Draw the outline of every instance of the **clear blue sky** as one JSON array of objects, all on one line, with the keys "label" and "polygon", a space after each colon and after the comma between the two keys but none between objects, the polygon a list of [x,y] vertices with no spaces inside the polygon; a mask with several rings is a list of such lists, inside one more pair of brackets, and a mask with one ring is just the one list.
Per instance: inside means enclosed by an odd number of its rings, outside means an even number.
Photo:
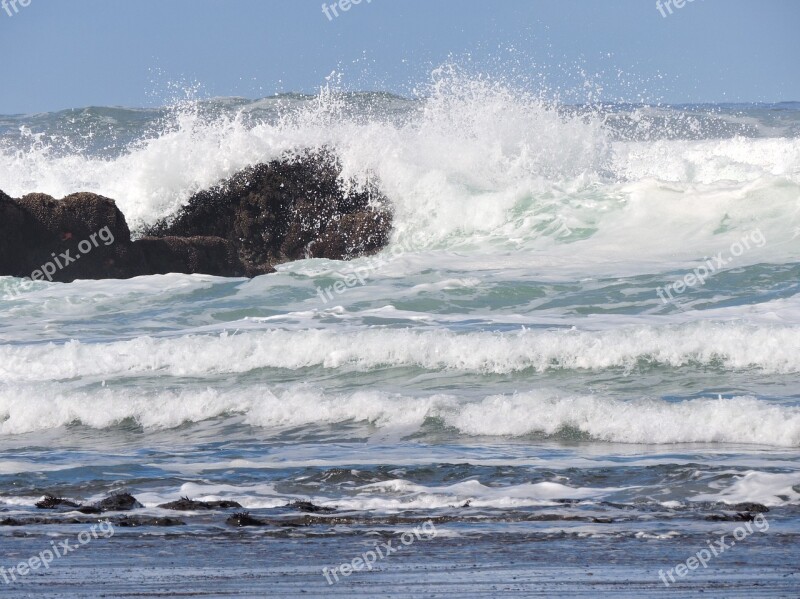
[{"label": "clear blue sky", "polygon": [[[426,82],[431,69],[454,55],[457,62],[472,58],[472,68],[497,73],[516,67],[517,75],[546,70],[554,83],[566,82],[580,64],[592,73],[602,71],[606,94],[610,100],[634,89],[667,102],[800,100],[800,0],[695,0],[663,18],[654,0],[377,0],[365,1],[330,21],[322,12],[322,0],[16,0],[19,12],[0,10],[0,113],[28,113],[91,105],[153,106],[171,97],[168,82],[199,82],[203,95],[260,97],[287,91],[314,92],[333,69],[343,72],[345,84],[352,89],[383,89],[407,94],[413,85]],[[627,87],[618,85],[617,68],[623,72]]]}]

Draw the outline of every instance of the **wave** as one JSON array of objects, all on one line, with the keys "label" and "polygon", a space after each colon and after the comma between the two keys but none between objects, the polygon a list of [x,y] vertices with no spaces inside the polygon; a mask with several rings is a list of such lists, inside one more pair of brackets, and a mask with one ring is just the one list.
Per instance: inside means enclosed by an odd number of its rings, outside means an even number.
[{"label": "wave", "polygon": [[[641,496],[657,490],[648,485],[621,487],[577,487],[552,481],[494,486],[489,486],[477,480],[467,480],[447,485],[425,485],[401,478],[349,487],[347,494],[332,497],[321,491],[310,495],[291,495],[279,492],[273,483],[226,485],[207,483],[185,483],[177,490],[166,492],[137,493],[137,498],[150,508],[184,496],[195,497],[204,501],[235,500],[248,509],[267,509],[281,507],[294,500],[311,501],[315,504],[340,510],[391,512],[406,510],[446,509],[463,505],[468,500],[471,508],[508,509],[549,506],[562,508],[565,500],[582,501],[588,504],[611,500],[617,505],[626,504],[640,508],[645,504],[671,509],[708,505],[756,503],[772,507],[800,505],[800,473],[745,472],[711,482],[710,487],[716,491],[692,495],[699,481],[694,481],[685,489],[688,494],[685,501],[660,502],[651,495]],[[674,480],[670,483],[674,492],[682,486]],[[37,497],[24,501],[30,506]],[[100,500],[103,496],[99,495],[92,499]]]},{"label": "wave", "polygon": [[[13,138],[7,130],[0,145],[0,188],[14,196],[38,190],[59,197],[83,189],[115,198],[135,228],[173,213],[192,193],[212,185],[248,165],[272,159],[299,147],[332,146],[343,161],[343,177],[360,182],[375,174],[396,209],[396,244],[414,235],[426,247],[450,247],[489,240],[507,247],[550,246],[593,239],[585,256],[607,246],[636,247],[639,254],[666,256],[677,251],[701,257],[711,242],[724,248],[725,232],[748,230],[759,224],[771,241],[790,239],[792,228],[786,215],[798,216],[797,197],[800,192],[800,141],[781,130],[770,138],[732,126],[738,120],[773,123],[770,111],[760,106],[753,117],[709,111],[622,106],[564,106],[487,77],[469,77],[455,67],[438,68],[429,87],[414,101],[386,95],[345,94],[326,86],[316,98],[289,96],[251,102],[235,99],[181,104],[173,110],[139,111],[92,109],[73,117],[76,139],[92,138],[109,128],[121,135],[117,152],[81,149],[78,141],[63,142],[63,129],[42,118],[16,124],[23,133]],[[710,126],[703,119],[726,123],[726,127]]]},{"label": "wave", "polygon": [[164,338],[144,337],[108,343],[88,343],[75,340],[62,344],[0,345],[0,378],[10,382],[46,381],[90,377],[122,377],[156,375],[203,378],[220,374],[243,373],[265,368],[298,369],[313,367],[366,371],[374,369],[412,367],[435,371],[444,370],[490,374],[502,374],[525,371],[627,369],[661,366],[669,367],[708,366],[724,369],[756,369],[771,373],[800,373],[800,326],[756,326],[741,324],[700,322],[682,325],[657,326],[641,325],[601,331],[523,329],[512,333],[481,332],[460,334],[446,331],[371,329],[358,332],[341,332],[333,330],[274,330]]},{"label": "wave", "polygon": [[148,392],[107,388],[81,392],[52,388],[0,387],[0,435],[14,435],[78,424],[98,429],[110,428],[130,420],[146,430],[168,429],[221,417],[235,417],[246,425],[279,430],[358,423],[369,425],[366,429],[350,431],[340,429],[340,436],[386,436],[397,438],[413,435],[437,423],[463,436],[517,438],[534,436],[558,439],[586,438],[597,441],[636,444],[708,443],[751,444],[778,447],[800,447],[800,407],[774,404],[751,397],[705,398],[673,402],[657,399],[622,400],[592,395],[571,395],[552,390],[538,390],[510,395],[493,395],[475,401],[444,394],[422,397],[405,396],[373,391],[333,394],[302,385],[274,391],[260,386],[233,390],[210,389]]},{"label": "wave", "polygon": [[539,506],[562,506],[557,500],[572,499],[599,499],[620,490],[611,488],[576,488],[554,482],[545,482],[495,487],[489,487],[475,480],[444,486],[431,486],[416,484],[403,478],[384,482],[353,487],[348,495],[332,498],[323,494],[291,496],[278,491],[273,484],[231,485],[184,483],[178,492],[140,493],[136,496],[148,507],[154,507],[161,503],[176,500],[182,496],[201,497],[206,501],[226,499],[238,501],[248,509],[267,509],[285,506],[288,502],[300,499],[340,510],[390,512],[401,510],[430,510],[459,506],[469,499],[471,507],[506,509]]}]

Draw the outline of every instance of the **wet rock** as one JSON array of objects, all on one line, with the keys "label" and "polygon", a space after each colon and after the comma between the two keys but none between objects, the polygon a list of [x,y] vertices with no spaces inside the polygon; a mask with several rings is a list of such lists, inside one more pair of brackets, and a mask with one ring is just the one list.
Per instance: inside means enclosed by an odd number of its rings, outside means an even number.
[{"label": "wet rock", "polygon": [[556,499],[555,502],[562,505],[569,506],[575,506],[580,504],[582,500],[574,499]]},{"label": "wet rock", "polygon": [[165,274],[170,273],[193,274],[205,274],[215,276],[242,277],[246,275],[247,270],[239,258],[235,246],[227,240],[217,237],[173,237],[155,238],[149,237],[133,242],[134,249],[140,252],[146,265],[141,274]]},{"label": "wet rock", "polygon": [[69,517],[65,518],[53,517],[28,517],[24,518],[7,518],[0,521],[0,526],[14,526],[14,527],[39,525],[88,524],[97,522],[97,519],[92,519]]},{"label": "wet rock", "polygon": [[0,198],[0,275],[61,282],[70,282],[76,279],[123,278],[146,269],[141,257],[131,246],[130,232],[124,218],[113,200],[91,193],[79,193],[57,200],[45,194],[30,194],[14,201],[4,194]]},{"label": "wet rock", "polygon": [[387,244],[391,230],[391,212],[385,207],[389,202],[375,189],[349,193],[340,179],[341,167],[335,157],[325,150],[317,152],[308,152],[295,158],[261,164],[244,170],[212,189],[198,193],[173,218],[161,221],[147,231],[148,235],[156,237],[175,236],[183,237],[214,236],[226,239],[235,245],[250,276],[271,271],[276,264],[306,258],[346,259],[378,252]]},{"label": "wet rock", "polygon": [[229,517],[226,521],[226,524],[236,527],[262,527],[271,525],[270,522],[252,517],[248,512],[237,512]]},{"label": "wet rock", "polygon": [[740,512],[742,513],[724,514],[713,514],[706,517],[704,520],[718,522],[746,522],[753,521],[757,515],[747,512]]},{"label": "wet rock", "polygon": [[29,223],[29,218],[18,204],[0,190],[0,275],[4,274],[15,276],[21,276],[17,273],[25,273],[24,276],[28,276],[32,272],[19,264],[21,263],[28,264],[27,259],[24,255],[26,243],[26,227]]},{"label": "wet rock", "polygon": [[232,501],[223,501],[205,502],[192,500],[183,496],[180,500],[159,505],[159,508],[177,511],[206,511],[228,509],[236,508],[241,510],[242,506],[238,502]]},{"label": "wet rock", "polygon": [[96,503],[94,507],[99,509],[104,512],[107,511],[129,511],[134,509],[143,508],[142,504],[136,500],[137,499],[128,493],[116,493]]},{"label": "wet rock", "polygon": [[85,514],[101,514],[103,510],[98,507],[90,505],[82,505],[76,510],[79,512]]},{"label": "wet rock", "polygon": [[540,514],[532,514],[518,517],[516,521],[526,521],[533,522],[552,521],[575,522],[594,522],[594,517],[575,515],[570,515],[547,513],[542,513]]},{"label": "wet rock", "polygon": [[341,165],[330,152],[322,150],[247,168],[216,187],[196,194],[174,217],[160,221],[145,231],[145,237],[134,241],[124,216],[112,199],[90,193],[77,193],[58,200],[44,194],[30,194],[14,200],[0,190],[0,275],[61,282],[83,279],[123,278],[172,272],[237,277],[272,273],[276,264],[304,258],[347,259],[378,252],[388,243],[392,220],[387,201],[373,186],[364,191],[350,192],[347,184],[341,180]]},{"label": "wet rock", "polygon": [[126,244],[131,241],[130,232],[125,218],[112,199],[92,193],[76,193],[57,200],[45,194],[35,193],[24,196],[18,200],[18,204],[32,220],[40,235],[56,237],[62,240],[72,240],[77,241],[90,238],[101,229],[108,228],[111,236],[115,242]]},{"label": "wet rock", "polygon": [[12,518],[6,518],[4,519],[0,519],[0,526],[6,526],[17,527],[25,525],[25,522],[18,519]]},{"label": "wet rock", "polygon": [[145,526],[158,527],[163,527],[182,526],[187,523],[177,518],[165,517],[130,516],[123,516],[111,520],[114,526],[123,527],[141,527]]},{"label": "wet rock", "polygon": [[737,504],[731,505],[729,509],[739,512],[763,513],[767,513],[770,511],[769,508],[761,504],[755,503],[741,503]]},{"label": "wet rock", "polygon": [[304,501],[296,501],[287,505],[284,507],[304,513],[332,513],[336,511],[334,508],[318,506],[310,502]]},{"label": "wet rock", "polygon": [[[44,517],[26,517],[24,518],[7,518],[0,521],[0,526],[11,526],[15,527],[43,525],[71,525],[76,524],[85,525],[95,523],[99,521],[97,518],[84,518]],[[109,519],[114,526],[127,527],[157,526],[159,527],[180,526],[186,524],[178,518],[123,515]]]},{"label": "wet rock", "polygon": [[[387,213],[363,211],[358,213],[334,217],[331,221],[325,232],[308,241],[304,251],[308,257],[317,258],[325,258],[334,260],[374,254],[387,245],[392,221]],[[304,241],[309,237],[301,232],[291,237],[295,243]],[[293,259],[298,259],[302,256],[295,253]]]},{"label": "wet rock", "polygon": [[52,510],[62,508],[78,508],[82,506],[79,503],[63,498],[56,497],[52,495],[47,495],[34,505],[38,509]]}]

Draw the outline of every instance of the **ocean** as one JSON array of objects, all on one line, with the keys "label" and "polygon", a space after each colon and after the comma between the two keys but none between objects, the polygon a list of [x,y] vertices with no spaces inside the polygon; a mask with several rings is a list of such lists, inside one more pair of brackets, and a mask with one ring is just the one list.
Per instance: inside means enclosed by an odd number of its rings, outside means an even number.
[{"label": "ocean", "polygon": [[[301,148],[333,148],[351,186],[377,180],[395,212],[392,241],[380,255],[343,262],[305,259],[253,280],[177,275],[55,284],[0,277],[0,596],[408,597],[583,596],[800,597],[800,104],[670,106],[560,103],[486,79],[449,74],[415,98],[324,89],[317,95],[187,100],[159,109],[100,107],[0,118],[0,187],[6,194],[95,192],[115,199],[134,232],[174,212],[192,195],[247,167]],[[144,505],[131,514],[181,520],[169,526],[118,521],[112,536],[78,536],[105,517],[66,512],[61,522],[34,506],[47,493],[90,503],[124,490]],[[156,506],[182,498],[235,501],[265,526],[233,526],[230,510],[174,512]],[[17,565],[71,538],[74,550],[24,575]],[[285,506],[301,501],[329,511]]]}]

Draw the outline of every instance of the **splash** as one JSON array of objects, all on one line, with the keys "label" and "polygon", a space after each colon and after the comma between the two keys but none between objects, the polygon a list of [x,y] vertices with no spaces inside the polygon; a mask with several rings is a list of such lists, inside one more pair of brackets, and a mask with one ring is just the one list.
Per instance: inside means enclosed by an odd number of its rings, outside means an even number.
[{"label": "splash", "polygon": [[544,91],[525,91],[501,78],[469,74],[451,63],[436,69],[412,100],[387,94],[346,93],[335,73],[316,96],[285,95],[254,101],[233,98],[208,101],[184,99],[171,108],[149,111],[91,109],[33,117],[6,128],[0,151],[0,188],[14,196],[38,190],[59,197],[82,189],[115,198],[135,229],[175,212],[194,192],[209,187],[248,165],[273,159],[298,148],[330,146],[342,157],[344,179],[363,183],[375,175],[396,209],[395,243],[414,235],[428,248],[498,247],[533,250],[567,245],[569,254],[617,259],[618,247],[636,248],[636,255],[657,260],[677,253],[696,259],[726,241],[725,233],[752,229],[756,222],[769,238],[787,240],[800,212],[800,140],[793,133],[794,121],[781,128],[769,111],[741,117],[735,110],[562,103]]}]

